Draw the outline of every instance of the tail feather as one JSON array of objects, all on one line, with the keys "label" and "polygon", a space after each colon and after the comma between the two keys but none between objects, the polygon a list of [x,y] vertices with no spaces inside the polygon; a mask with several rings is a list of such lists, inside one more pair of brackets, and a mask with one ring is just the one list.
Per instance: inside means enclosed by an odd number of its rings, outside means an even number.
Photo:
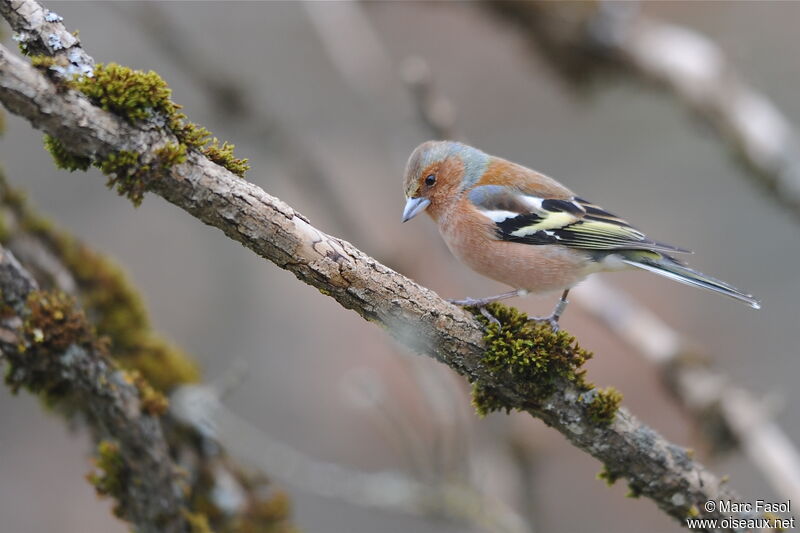
[{"label": "tail feather", "polygon": [[682,264],[668,255],[651,252],[632,252],[623,256],[622,261],[629,265],[652,272],[685,284],[716,292],[745,303],[756,310],[761,308],[760,302],[751,296],[724,282],[690,268]]}]

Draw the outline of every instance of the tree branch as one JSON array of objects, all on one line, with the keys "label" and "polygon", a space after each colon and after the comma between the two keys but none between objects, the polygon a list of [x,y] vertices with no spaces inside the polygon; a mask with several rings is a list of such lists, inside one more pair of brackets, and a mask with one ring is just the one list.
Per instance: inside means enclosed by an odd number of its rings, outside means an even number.
[{"label": "tree branch", "polygon": [[800,498],[800,456],[794,444],[757,397],[746,389],[736,384],[709,364],[707,355],[697,351],[696,344],[670,327],[647,309],[619,291],[595,278],[584,282],[573,297],[587,312],[604,323],[626,343],[659,369],[661,378],[672,395],[684,409],[690,412],[708,438],[712,446],[718,450],[738,446],[759,470],[778,495],[794,502]]},{"label": "tree branch", "polygon": [[747,175],[766,188],[773,198],[800,217],[800,144],[795,128],[767,97],[756,90],[736,70],[716,44],[703,35],[688,28],[671,24],[639,13],[637,4],[630,2],[505,2],[485,2],[486,6],[521,28],[558,73],[579,86],[600,73],[622,73],[637,79],[654,82],[712,126],[718,135],[727,142],[749,171]]},{"label": "tree branch", "polygon": [[[117,512],[144,532],[189,532],[189,526],[184,516],[185,504],[180,485],[180,478],[169,456],[167,443],[157,416],[147,413],[138,389],[107,356],[92,334],[83,314],[67,308],[66,303],[54,301],[55,297],[39,292],[35,280],[16,260],[10,252],[0,246],[0,287],[5,311],[0,326],[0,351],[12,364],[7,381],[14,387],[24,386],[41,389],[59,396],[68,395],[72,401],[84,404],[94,430],[104,438],[112,438],[115,442],[106,454],[119,454],[121,461],[113,471],[102,472],[107,478],[105,489],[118,497]],[[76,340],[61,338],[65,334],[57,327],[76,335]],[[41,349],[40,344],[47,353],[38,358],[36,351]],[[47,328],[51,320],[54,329]]]},{"label": "tree branch", "polygon": [[313,152],[313,148],[301,142],[299,136],[272,111],[264,108],[264,103],[257,92],[246,85],[241,78],[227,73],[228,66],[224,64],[209,64],[209,57],[199,57],[189,35],[171,20],[169,11],[157,3],[120,3],[107,4],[121,12],[123,16],[137,24],[162,54],[178,68],[200,89],[205,92],[218,120],[235,125],[236,130],[259,140],[259,145],[266,155],[288,169],[293,179],[302,187],[316,191],[316,197],[336,208],[328,210],[336,227],[348,235],[359,230],[350,216],[346,216],[348,201],[330,181],[322,177],[325,166]]},{"label": "tree branch", "polygon": [[[484,332],[473,316],[449,304],[430,291],[386,267],[344,241],[328,235],[313,227],[306,218],[278,199],[209,161],[199,153],[189,152],[186,162],[144,177],[146,185],[151,190],[264,257],[353,310],[366,319],[384,325],[393,336],[412,349],[440,360],[493,394],[507,406],[526,411],[558,430],[578,447],[604,462],[609,473],[626,477],[636,491],[653,499],[665,512],[680,520],[692,513],[711,518],[722,518],[719,512],[706,513],[702,505],[706,500],[737,499],[736,495],[682,449],[665,440],[622,408],[608,426],[589,417],[589,406],[574,383],[568,379],[555,379],[555,391],[542,400],[531,389],[531,384],[507,372],[494,372],[484,363]],[[61,91],[35,68],[0,48],[0,98],[9,110],[28,119],[35,126],[58,138],[71,153],[90,158],[106,157],[114,151],[129,150],[139,153],[143,162],[156,159],[155,150],[172,141],[171,135],[150,122],[138,127],[94,106],[74,91]]]},{"label": "tree branch", "polygon": [[66,30],[62,22],[63,18],[35,2],[4,1],[0,3],[0,13],[16,32],[14,38],[18,43],[21,50],[30,55],[41,54],[55,58],[59,67],[59,73],[68,78],[75,74],[80,75],[91,75],[94,67],[94,60],[83,50],[77,37]]},{"label": "tree branch", "polygon": [[[197,382],[198,374],[191,357],[168,343],[153,330],[135,289],[127,281],[123,272],[111,260],[96,252],[40,215],[25,201],[24,196],[10,187],[0,170],[0,219],[4,220],[0,243],[14,254],[35,277],[40,287],[62,291],[79,301],[98,335],[108,340],[111,347],[111,360],[125,369],[118,372],[138,388],[145,411],[160,414],[170,455],[179,461],[181,492],[188,504],[186,516],[195,527],[208,526],[221,533],[248,528],[266,528],[275,533],[295,531],[288,519],[290,504],[285,494],[260,472],[245,468],[229,457],[224,449],[214,442],[212,446],[204,432],[184,426],[170,413],[162,413],[168,401],[160,393],[172,392],[177,386]],[[49,393],[52,387],[44,387],[41,394],[51,407],[65,413],[71,421],[79,418],[88,420],[94,440],[98,441],[98,473],[90,477],[98,492],[115,498],[117,508],[123,510],[130,495],[112,489],[111,480],[128,471],[126,456],[119,454],[116,441],[125,437],[120,431],[112,434],[93,423],[91,402],[83,401],[75,402],[75,394],[67,396]],[[35,352],[27,351],[22,365],[41,371],[40,357],[45,364],[59,355],[37,343]],[[27,377],[38,377],[22,371],[18,376],[15,370],[7,382],[13,387],[24,385],[35,390],[48,383],[23,381]],[[57,388],[75,389],[71,384],[77,372],[55,371],[45,375],[56,377]],[[97,381],[99,387],[116,387],[115,383],[101,380]],[[130,519],[129,514],[119,513],[124,518]],[[78,364],[77,359],[64,364]],[[116,472],[106,472],[111,466]]]}]

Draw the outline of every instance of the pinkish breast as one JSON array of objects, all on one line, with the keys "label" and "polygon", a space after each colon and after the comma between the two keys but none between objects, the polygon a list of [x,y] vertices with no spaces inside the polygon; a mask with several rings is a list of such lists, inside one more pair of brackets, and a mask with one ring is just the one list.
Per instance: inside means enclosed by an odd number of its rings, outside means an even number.
[{"label": "pinkish breast", "polygon": [[438,220],[440,232],[451,252],[461,261],[480,274],[513,287],[527,290],[534,293],[543,293],[561,290],[573,286],[595,270],[591,261],[583,254],[565,247],[556,245],[531,245],[497,240],[493,235],[493,223],[474,209],[460,209],[457,216],[452,216],[452,211]]}]

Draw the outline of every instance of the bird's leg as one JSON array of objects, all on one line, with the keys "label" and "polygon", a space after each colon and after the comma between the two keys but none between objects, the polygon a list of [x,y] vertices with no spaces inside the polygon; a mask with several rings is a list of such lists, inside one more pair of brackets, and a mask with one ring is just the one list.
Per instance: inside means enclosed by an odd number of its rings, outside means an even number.
[{"label": "bird's leg", "polygon": [[523,289],[519,289],[497,295],[478,299],[469,298],[469,297],[459,300],[447,300],[449,303],[460,306],[469,306],[484,307],[490,303],[507,299],[514,297],[527,295],[527,291]]},{"label": "bird's leg", "polygon": [[557,323],[567,306],[568,302],[567,297],[570,289],[565,289],[562,294],[553,311],[550,318]]},{"label": "bird's leg", "polygon": [[559,330],[559,326],[558,322],[568,303],[567,297],[570,289],[563,290],[563,292],[553,311],[549,316],[543,317],[532,317],[530,320],[541,322],[548,322],[555,333]]},{"label": "bird's leg", "polygon": [[491,322],[500,325],[500,322],[485,307],[490,303],[507,299],[519,296],[524,296],[529,292],[523,289],[516,289],[518,290],[511,291],[494,296],[477,299],[467,297],[467,298],[459,300],[447,300],[449,303],[460,306],[473,306],[477,307],[481,314]]}]

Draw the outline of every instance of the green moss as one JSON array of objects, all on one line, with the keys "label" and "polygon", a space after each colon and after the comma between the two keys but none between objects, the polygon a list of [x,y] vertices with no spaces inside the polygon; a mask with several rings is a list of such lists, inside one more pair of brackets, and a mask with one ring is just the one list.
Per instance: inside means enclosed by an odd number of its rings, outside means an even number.
[{"label": "green moss", "polygon": [[231,533],[259,533],[263,532],[276,533],[290,533],[299,531],[289,522],[291,511],[291,501],[288,495],[282,490],[272,491],[269,496],[253,501],[246,512],[235,520],[225,531]]},{"label": "green moss", "polygon": [[124,515],[122,504],[125,486],[131,482],[129,472],[121,455],[117,444],[108,440],[104,440],[99,442],[95,459],[95,470],[87,475],[87,479],[95,488],[98,495],[112,497],[116,502],[113,511],[116,516],[120,517]]},{"label": "green moss", "polygon": [[194,478],[190,493],[190,508],[206,517],[213,528],[221,533],[294,533],[298,532],[290,523],[291,503],[289,496],[283,490],[276,490],[273,484],[263,475],[244,470],[226,461],[225,456],[217,458],[224,463],[226,468],[242,491],[242,495],[246,498],[236,513],[231,514],[229,509],[218,507],[219,500],[216,495],[219,479],[219,463],[203,463]]},{"label": "green moss", "polygon": [[764,512],[763,516],[768,522],[770,528],[774,531],[782,532],[787,530],[782,526],[782,522],[780,517],[774,513],[770,512]]},{"label": "green moss", "polygon": [[86,171],[92,163],[89,158],[74,154],[66,149],[62,143],[57,139],[49,134],[44,134],[44,147],[51,155],[57,167],[63,169],[69,170],[71,172],[77,170]]},{"label": "green moss", "polygon": [[292,511],[291,501],[287,493],[281,490],[274,491],[270,496],[254,502],[250,514],[259,521],[264,522],[275,522],[288,519]]},{"label": "green moss", "polygon": [[[70,414],[82,403],[81,397],[72,395],[71,381],[62,372],[63,368],[55,357],[68,357],[65,353],[70,346],[76,345],[99,354],[103,357],[108,357],[108,338],[99,338],[83,312],[75,307],[73,298],[61,292],[32,291],[26,301],[27,309],[20,332],[20,340],[17,353],[8,353],[9,368],[5,379],[15,394],[22,387],[33,393],[40,394],[48,405],[60,407],[63,412]],[[157,416],[164,414],[168,407],[168,399],[145,379],[140,371],[134,369],[122,372],[126,381],[137,388],[142,411],[147,414]],[[109,359],[108,363],[114,367],[116,363]]]},{"label": "green moss", "polygon": [[8,184],[7,177],[0,166],[0,203],[15,211],[18,211],[27,208],[27,198],[24,192],[11,188]]},{"label": "green moss", "polygon": [[[596,475],[597,479],[603,480],[609,486],[613,486],[622,475],[618,473],[610,471],[606,465],[604,465],[602,470]],[[625,497],[632,498],[639,498],[642,493],[641,488],[632,483],[628,483],[628,491]]]},{"label": "green moss", "polygon": [[83,312],[75,308],[72,298],[61,292],[32,291],[26,300],[27,313],[23,318],[18,349],[18,353],[6,353],[9,364],[6,381],[14,393],[23,387],[34,393],[40,393],[49,404],[66,397],[71,391],[71,381],[61,373],[59,365],[52,359],[61,355],[70,345],[75,344],[90,350],[102,350],[103,346],[97,343],[94,331]]},{"label": "green moss", "polygon": [[609,486],[613,486],[616,482],[621,476],[620,474],[611,472],[608,468],[607,465],[603,465],[602,469],[596,476],[597,479],[602,480]]},{"label": "green moss", "polygon": [[143,165],[139,163],[139,153],[124,151],[113,152],[105,158],[94,163],[108,178],[107,187],[117,190],[118,195],[128,197],[137,208],[141,203],[146,187],[146,181],[150,169],[150,165]]},{"label": "green moss", "polygon": [[39,69],[46,70],[53,66],[57,64],[55,57],[44,55],[34,55],[30,57],[30,61],[32,66]]},{"label": "green moss", "polygon": [[220,147],[218,138],[214,138],[208,146],[204,147],[201,151],[211,160],[217,164],[224,167],[240,177],[244,177],[245,173],[250,169],[247,159],[239,159],[234,156],[234,145],[226,142],[224,142]]},{"label": "green moss", "polygon": [[119,353],[119,359],[122,365],[139,370],[156,389],[165,392],[169,392],[177,386],[182,384],[199,382],[200,378],[200,371],[196,363],[181,349],[150,330],[143,330],[139,339],[119,351],[115,350],[115,354]]},{"label": "green moss", "polygon": [[34,339],[34,345],[46,346],[50,353],[63,351],[72,344],[91,347],[94,339],[93,330],[82,311],[76,309],[72,298],[68,295],[59,291],[48,292],[42,291],[32,291],[27,298],[27,305],[30,313],[23,322],[23,334],[29,339]]},{"label": "green moss", "polygon": [[110,338],[114,359],[125,368],[138,370],[147,382],[160,392],[168,392],[177,385],[196,382],[200,379],[200,372],[193,360],[184,352],[153,331],[144,305],[136,290],[120,267],[107,257],[94,251],[35,212],[27,203],[23,195],[9,187],[0,174],[0,202],[16,219],[20,230],[36,236],[66,265],[77,283],[81,302],[98,334]]},{"label": "green moss", "polygon": [[628,483],[628,491],[625,496],[628,498],[638,499],[642,493],[642,489],[638,486],[632,483]]},{"label": "green moss", "polygon": [[604,425],[610,425],[614,420],[623,396],[619,391],[612,387],[604,389],[593,389],[594,394],[592,399],[587,408],[588,415],[593,422]]},{"label": "green moss", "polygon": [[[581,391],[591,390],[591,385],[585,381],[585,371],[580,368],[593,355],[578,345],[574,338],[565,331],[553,332],[548,324],[529,320],[527,315],[515,309],[495,303],[488,306],[489,312],[500,321],[500,325],[491,322],[480,314],[477,309],[469,309],[485,327],[486,349],[482,358],[483,365],[501,380],[514,384],[514,388],[537,405],[553,394],[565,380],[573,383]],[[473,386],[473,404],[480,415],[502,409],[508,410],[522,406],[508,404],[491,389],[476,382]]]},{"label": "green moss", "polygon": [[0,243],[5,244],[9,241],[12,235],[12,230],[9,224],[7,213],[3,211],[0,211]]},{"label": "green moss", "polygon": [[82,92],[96,105],[105,110],[123,117],[131,124],[153,117],[155,113],[160,113],[168,117],[177,112],[178,107],[171,99],[171,90],[163,79],[153,71],[146,72],[134,70],[114,63],[96,65],[92,77],[80,77],[72,82],[74,88]]},{"label": "green moss", "polygon": [[40,225],[36,232],[51,243],[52,247],[64,261],[75,277],[80,289],[83,304],[96,325],[98,333],[109,337],[115,359],[124,367],[138,370],[147,381],[159,391],[167,392],[179,384],[197,382],[201,376],[197,366],[187,354],[155,333],[151,327],[144,304],[122,270],[114,262],[67,235],[50,227]]},{"label": "green moss", "polygon": [[490,388],[480,385],[476,383],[472,383],[471,396],[471,404],[475,409],[478,416],[482,418],[486,416],[491,412],[505,410],[508,414],[513,407],[508,405],[506,401],[503,397],[498,395]]},{"label": "green moss", "polygon": [[166,170],[176,165],[184,163],[186,160],[187,149],[186,145],[181,145],[173,143],[169,143],[161,148],[156,150],[157,159],[162,168]]},{"label": "green moss", "polygon": [[125,380],[136,387],[139,393],[141,408],[144,413],[155,416],[160,416],[167,412],[169,405],[169,401],[162,393],[153,388],[137,369],[123,371],[123,375]]},{"label": "green moss", "polygon": [[241,176],[248,170],[247,160],[236,158],[233,153],[233,145],[225,142],[221,145],[216,138],[207,146],[210,136],[208,130],[189,121],[184,113],[179,111],[181,107],[171,99],[171,90],[163,79],[153,71],[143,72],[113,63],[107,64],[96,64],[93,77],[82,77],[72,81],[72,87],[84,93],[95,105],[123,117],[131,124],[160,116],[180,142],[177,146],[161,148],[173,152],[167,157],[159,157],[164,162],[170,162],[169,167],[177,161],[183,162],[187,149],[195,149],[202,152],[216,163]]},{"label": "green moss", "polygon": [[211,133],[205,128],[189,121],[184,113],[177,113],[170,119],[169,126],[180,141],[190,149],[200,149],[208,143]]},{"label": "green moss", "polygon": [[[242,177],[249,168],[246,159],[235,158],[233,150],[234,146],[226,142],[220,143],[215,137],[209,145],[210,131],[189,121],[184,113],[179,111],[181,107],[171,100],[171,90],[163,79],[153,71],[143,72],[113,63],[96,65],[92,77],[78,77],[66,83],[68,87],[82,92],[96,105],[123,118],[132,125],[148,119],[162,120],[177,139],[177,143],[170,143],[156,150],[154,161],[143,161],[142,155],[128,151],[113,152],[105,157],[92,161],[88,158],[69,152],[60,141],[48,135],[45,136],[45,147],[52,155],[58,167],[70,170],[87,170],[91,163],[109,177],[108,186],[116,189],[119,194],[128,197],[137,207],[141,202],[149,181],[162,177],[162,173],[176,165],[185,162],[188,150],[197,150],[219,165]],[[47,56],[34,56],[31,61],[34,66],[47,69],[55,63],[54,58]]]},{"label": "green moss", "polygon": [[182,513],[189,525],[191,533],[213,533],[211,526],[209,524],[208,517],[201,513],[192,512],[183,508]]}]

